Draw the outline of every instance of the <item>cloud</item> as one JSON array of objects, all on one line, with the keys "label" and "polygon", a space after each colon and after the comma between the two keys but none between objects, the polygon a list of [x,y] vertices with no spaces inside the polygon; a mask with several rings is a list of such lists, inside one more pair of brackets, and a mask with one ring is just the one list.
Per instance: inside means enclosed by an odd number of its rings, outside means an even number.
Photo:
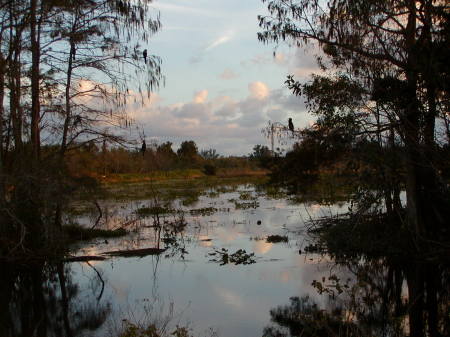
[{"label": "cloud", "polygon": [[269,94],[269,89],[265,83],[258,81],[250,83],[248,87],[250,92],[251,97],[260,100],[265,99]]},{"label": "cloud", "polygon": [[201,104],[199,103],[204,103],[206,100],[208,95],[208,91],[206,90],[202,90],[198,92],[197,92],[194,97],[194,103]]},{"label": "cloud", "polygon": [[284,53],[280,52],[279,52],[275,54],[274,58],[274,62],[279,65],[286,65],[287,61],[286,55]]},{"label": "cloud", "polygon": [[138,125],[142,125],[148,137],[155,137],[159,142],[170,141],[174,144],[174,148],[187,138],[195,141],[200,149],[215,148],[221,155],[248,155],[256,144],[269,145],[267,138],[260,131],[267,126],[268,121],[275,121],[286,124],[288,117],[293,117],[296,127],[306,126],[312,118],[304,113],[306,109],[301,99],[292,95],[287,89],[279,89],[271,90],[264,82],[256,81],[248,84],[248,91],[246,97],[237,100],[227,95],[210,97],[207,89],[200,90],[195,93],[191,101],[165,105],[162,97],[155,96],[148,106],[134,105],[130,107],[130,113]]},{"label": "cloud", "polygon": [[163,10],[165,12],[175,12],[180,13],[184,15],[190,14],[198,16],[207,17],[217,17],[218,15],[215,11],[207,10],[190,6],[186,6],[174,4],[165,3],[161,2],[155,2],[152,6],[159,10]]},{"label": "cloud", "polygon": [[227,68],[227,69],[223,70],[225,71],[219,75],[220,78],[226,80],[230,80],[238,77],[238,75],[232,71],[233,70]]},{"label": "cloud", "polygon": [[310,76],[314,73],[322,73],[317,63],[317,55],[321,56],[323,53],[319,47],[315,44],[311,44],[308,48],[297,48],[293,47],[283,53],[278,51],[274,54],[264,53],[266,54],[258,54],[251,58],[243,61],[241,61],[241,65],[246,68],[253,66],[266,66],[271,64],[275,64],[281,67],[287,68],[287,73],[296,75],[297,77],[306,78]]},{"label": "cloud", "polygon": [[218,47],[219,46],[228,42],[232,39],[234,35],[234,31],[231,31],[231,30],[224,33],[223,34],[207,44],[204,48],[197,51],[194,55],[189,58],[189,63],[191,64],[195,64],[199,63],[203,60],[204,54]]},{"label": "cloud", "polygon": [[208,51],[217,47],[220,45],[224,44],[231,40],[234,34],[233,31],[229,31],[217,38],[213,41],[209,43],[207,47],[205,47],[204,51]]}]

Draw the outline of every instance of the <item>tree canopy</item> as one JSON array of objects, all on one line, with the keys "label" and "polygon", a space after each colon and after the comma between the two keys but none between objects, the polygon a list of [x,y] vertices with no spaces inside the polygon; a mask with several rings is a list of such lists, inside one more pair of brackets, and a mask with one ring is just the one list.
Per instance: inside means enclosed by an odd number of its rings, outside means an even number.
[{"label": "tree canopy", "polygon": [[306,96],[310,111],[318,116],[318,127],[329,129],[328,134],[337,134],[349,140],[357,141],[358,137],[375,140],[383,147],[392,146],[398,141],[404,148],[402,166],[406,172],[405,182],[407,199],[407,222],[417,237],[434,236],[446,227],[449,193],[436,164],[438,147],[449,142],[449,117],[448,66],[444,60],[449,58],[449,21],[450,5],[445,1],[419,0],[393,0],[389,1],[343,0],[317,1],[301,0],[262,0],[268,6],[269,16],[259,16],[261,31],[258,36],[264,43],[284,41],[297,46],[311,44],[320,48],[318,60],[324,75],[316,75],[309,83],[301,83],[291,76],[285,81],[294,94]]}]

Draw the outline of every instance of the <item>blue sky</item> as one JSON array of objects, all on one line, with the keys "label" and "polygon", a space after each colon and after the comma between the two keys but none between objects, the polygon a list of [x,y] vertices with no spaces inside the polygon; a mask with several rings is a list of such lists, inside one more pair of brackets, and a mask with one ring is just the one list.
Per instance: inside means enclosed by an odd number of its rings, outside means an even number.
[{"label": "blue sky", "polygon": [[266,9],[260,0],[159,0],[154,2],[153,7],[160,11],[163,28],[151,40],[147,47],[150,53],[158,55],[163,59],[163,72],[166,78],[166,84],[153,94],[149,102],[143,107],[130,107],[130,113],[143,128],[147,139],[155,139],[159,142],[172,141],[175,149],[184,140],[194,140],[200,149],[214,148],[222,155],[240,155],[250,153],[255,144],[270,144],[261,132],[269,120],[287,124],[287,117],[292,117],[296,126],[306,126],[313,118],[305,112],[302,98],[292,96],[285,87],[284,82],[287,74],[294,74],[299,78],[305,78],[316,69],[313,53],[285,46],[265,45],[258,41],[256,34],[259,30],[257,16],[266,14]]}]

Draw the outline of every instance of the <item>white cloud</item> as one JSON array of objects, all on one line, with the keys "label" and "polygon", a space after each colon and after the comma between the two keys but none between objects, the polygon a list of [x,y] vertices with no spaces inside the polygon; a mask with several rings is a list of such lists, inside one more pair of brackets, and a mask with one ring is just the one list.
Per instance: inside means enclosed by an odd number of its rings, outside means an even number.
[{"label": "white cloud", "polygon": [[202,90],[198,92],[197,92],[194,97],[194,103],[200,104],[206,102],[207,97],[208,95],[208,91],[206,90]]},{"label": "white cloud", "polygon": [[204,50],[204,51],[208,51],[217,47],[220,45],[224,44],[231,40],[234,34],[234,32],[232,31],[227,31],[227,32],[217,38],[213,41],[208,44],[208,45]]},{"label": "white cloud", "polygon": [[250,83],[248,87],[250,92],[251,97],[259,100],[266,99],[269,94],[269,89],[265,83],[258,81]]},{"label": "white cloud", "polygon": [[194,140],[200,149],[215,148],[221,154],[227,155],[232,154],[237,155],[248,154],[256,144],[269,145],[268,140],[261,132],[269,120],[286,124],[288,117],[293,117],[296,127],[306,126],[311,118],[304,113],[305,109],[302,100],[283,89],[270,90],[266,84],[260,81],[249,83],[247,97],[240,100],[236,100],[226,95],[208,98],[209,91],[204,89],[195,93],[192,101],[168,105],[164,105],[161,97],[154,97],[154,103],[147,106],[132,106],[131,114],[138,124],[143,126],[148,137],[155,137],[159,142],[168,141],[173,142],[176,148],[183,140],[190,139]]}]

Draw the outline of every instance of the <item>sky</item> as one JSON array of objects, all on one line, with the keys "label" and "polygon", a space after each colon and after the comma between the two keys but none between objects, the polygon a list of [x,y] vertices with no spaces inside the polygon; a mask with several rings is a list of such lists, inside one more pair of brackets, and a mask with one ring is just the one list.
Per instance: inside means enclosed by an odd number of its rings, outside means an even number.
[{"label": "sky", "polygon": [[162,28],[148,43],[148,52],[162,57],[162,68],[166,84],[154,92],[144,106],[130,106],[129,112],[139,127],[143,129],[147,141],[155,140],[159,143],[169,141],[173,143],[174,151],[183,140],[194,140],[200,150],[215,149],[222,155],[248,155],[256,144],[271,146],[270,142],[261,131],[271,121],[286,125],[288,118],[292,118],[296,127],[307,126],[314,118],[306,112],[304,99],[293,95],[288,91],[284,83],[287,74],[294,74],[297,79],[307,79],[310,74],[318,71],[313,52],[314,48],[300,49],[283,45],[266,45],[258,41],[257,34],[259,30],[257,16],[268,14],[261,0],[156,0],[151,7],[160,12]]}]

